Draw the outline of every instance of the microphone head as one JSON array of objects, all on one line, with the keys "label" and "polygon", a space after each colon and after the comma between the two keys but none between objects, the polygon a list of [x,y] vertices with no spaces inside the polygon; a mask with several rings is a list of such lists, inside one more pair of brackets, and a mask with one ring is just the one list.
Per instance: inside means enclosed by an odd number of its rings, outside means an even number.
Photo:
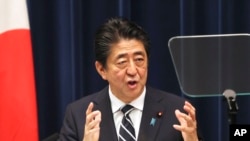
[{"label": "microphone head", "polygon": [[236,102],[236,95],[235,91],[234,91],[230,89],[226,89],[223,93],[223,94],[227,100],[230,112],[230,113],[234,113],[235,114],[238,110],[238,106]]},{"label": "microphone head", "polygon": [[228,99],[233,98],[231,99],[236,99],[236,94],[234,90],[230,89],[226,89],[223,93],[224,96]]}]

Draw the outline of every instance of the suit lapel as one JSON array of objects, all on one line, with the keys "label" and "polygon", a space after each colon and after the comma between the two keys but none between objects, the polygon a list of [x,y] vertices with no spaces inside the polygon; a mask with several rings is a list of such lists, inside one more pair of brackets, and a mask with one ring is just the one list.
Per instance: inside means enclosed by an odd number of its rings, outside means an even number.
[{"label": "suit lapel", "polygon": [[103,90],[102,90],[94,100],[95,105],[95,109],[96,109],[100,110],[102,115],[102,119],[100,127],[101,128],[99,141],[108,141],[106,140],[113,141],[117,141],[117,136],[116,129],[114,124],[113,115],[111,108],[111,105],[108,93],[108,87],[107,87]]},{"label": "suit lapel", "polygon": [[[154,141],[156,137],[161,124],[162,118],[157,116],[158,112],[162,112],[166,109],[160,104],[160,102],[162,98],[157,95],[154,90],[149,87],[147,87],[147,89],[142,117],[139,134],[138,141]],[[114,124],[113,115],[111,108],[111,105],[108,93],[108,87],[107,87],[103,90],[102,90],[94,100],[95,105],[94,107],[95,111],[97,109],[101,111],[102,115],[101,129],[99,141],[108,141],[106,140],[113,141],[118,141],[117,136],[116,129]]]},{"label": "suit lapel", "polygon": [[159,129],[162,119],[161,121],[161,116],[158,116],[158,112],[159,113],[164,111],[164,107],[159,103],[161,99],[161,97],[158,97],[151,88],[147,88],[147,89],[144,106],[140,128],[139,136],[138,140],[141,141],[146,141],[151,140],[149,141],[154,141]]}]

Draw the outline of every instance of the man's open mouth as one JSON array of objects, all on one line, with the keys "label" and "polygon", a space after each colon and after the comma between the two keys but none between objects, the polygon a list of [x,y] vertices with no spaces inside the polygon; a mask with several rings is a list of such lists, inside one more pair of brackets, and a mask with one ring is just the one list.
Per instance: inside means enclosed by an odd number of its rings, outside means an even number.
[{"label": "man's open mouth", "polygon": [[129,80],[128,85],[133,86],[137,84],[137,81],[130,81]]}]

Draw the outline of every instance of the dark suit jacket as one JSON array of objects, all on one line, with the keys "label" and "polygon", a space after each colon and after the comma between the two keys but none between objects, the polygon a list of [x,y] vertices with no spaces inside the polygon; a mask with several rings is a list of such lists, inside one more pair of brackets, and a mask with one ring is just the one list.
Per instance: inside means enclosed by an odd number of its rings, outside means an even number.
[{"label": "dark suit jacket", "polygon": [[[181,133],[173,128],[173,124],[179,124],[174,112],[176,108],[182,111],[184,103],[184,99],[179,97],[147,86],[146,91],[145,102],[143,111],[142,116],[139,134],[138,141],[183,141]],[[108,91],[108,86],[102,90],[94,94],[90,95],[70,104],[67,108],[63,125],[60,132],[59,139],[61,141],[82,141],[84,131],[85,117],[85,113],[88,106],[91,101],[95,103],[94,109],[100,110],[102,114],[102,119],[100,127],[100,136],[99,141],[117,141],[117,135],[114,123]],[[155,124],[150,124],[153,117],[156,121]],[[157,116],[159,112],[163,112],[163,116]]]}]

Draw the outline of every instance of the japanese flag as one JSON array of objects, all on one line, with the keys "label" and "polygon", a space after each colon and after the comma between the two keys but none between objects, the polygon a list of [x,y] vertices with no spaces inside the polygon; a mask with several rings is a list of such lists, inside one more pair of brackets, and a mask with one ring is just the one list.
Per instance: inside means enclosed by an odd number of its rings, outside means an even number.
[{"label": "japanese flag", "polygon": [[38,141],[38,132],[37,113],[37,109],[35,87],[33,62],[31,40],[27,9],[27,5],[25,0],[0,0],[0,141]]}]

